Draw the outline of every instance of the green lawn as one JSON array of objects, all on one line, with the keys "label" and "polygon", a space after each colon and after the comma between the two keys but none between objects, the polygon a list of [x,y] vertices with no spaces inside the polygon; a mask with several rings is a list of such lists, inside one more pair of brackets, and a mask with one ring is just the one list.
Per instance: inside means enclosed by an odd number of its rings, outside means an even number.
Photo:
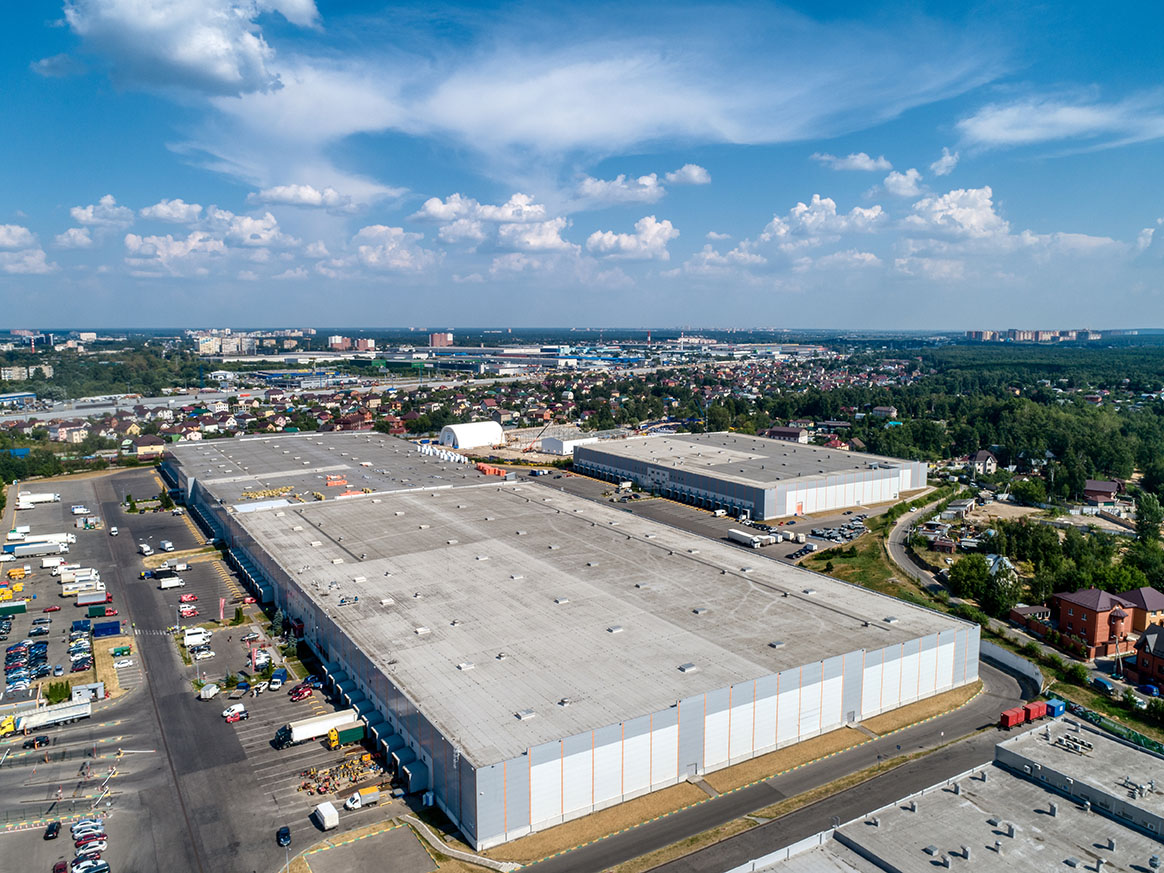
[{"label": "green lawn", "polygon": [[908,600],[915,600],[922,594],[915,585],[898,577],[885,552],[882,542],[878,537],[866,534],[848,546],[838,547],[809,555],[801,563],[808,569],[824,573],[845,581]]}]

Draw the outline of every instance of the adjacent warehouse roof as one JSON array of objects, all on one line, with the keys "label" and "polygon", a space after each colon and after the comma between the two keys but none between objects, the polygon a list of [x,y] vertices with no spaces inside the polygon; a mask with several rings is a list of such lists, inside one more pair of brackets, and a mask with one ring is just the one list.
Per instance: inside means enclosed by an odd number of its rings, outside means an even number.
[{"label": "adjacent warehouse roof", "polygon": [[603,441],[600,446],[587,446],[618,458],[709,474],[723,480],[766,489],[789,479],[810,478],[832,474],[865,471],[874,468],[898,468],[911,462],[885,457],[731,433],[683,434]]},{"label": "adjacent warehouse roof", "polygon": [[495,479],[474,487],[416,491],[239,515],[240,522],[319,608],[325,611],[459,749],[477,766],[510,758],[534,746],[671,706],[676,700],[855,650],[881,648],[961,626],[960,622],[879,594],[746,553],[532,483],[501,483]]},{"label": "adjacent warehouse roof", "polygon": [[503,429],[497,422],[489,421],[448,425],[442,428],[439,438],[440,445],[458,449],[468,449],[499,445],[506,443]]}]

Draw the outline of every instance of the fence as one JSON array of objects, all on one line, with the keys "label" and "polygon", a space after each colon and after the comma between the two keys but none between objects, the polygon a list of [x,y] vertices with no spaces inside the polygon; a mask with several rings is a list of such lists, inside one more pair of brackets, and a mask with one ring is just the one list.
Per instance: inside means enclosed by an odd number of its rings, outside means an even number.
[{"label": "fence", "polygon": [[1034,664],[1002,647],[983,639],[980,643],[980,656],[983,660],[992,661],[1007,669],[1019,673],[1034,682],[1040,691],[1044,688],[1045,680],[1039,668]]}]

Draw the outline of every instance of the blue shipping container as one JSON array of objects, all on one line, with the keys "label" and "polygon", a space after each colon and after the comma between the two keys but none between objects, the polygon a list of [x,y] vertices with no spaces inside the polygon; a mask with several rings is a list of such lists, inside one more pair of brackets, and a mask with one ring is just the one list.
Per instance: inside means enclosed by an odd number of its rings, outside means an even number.
[{"label": "blue shipping container", "polygon": [[94,624],[92,634],[94,638],[112,636],[120,634],[120,621],[110,621],[108,622],[99,622]]},{"label": "blue shipping container", "polygon": [[1065,704],[1063,701],[1056,699],[1049,699],[1047,702],[1047,715],[1051,717],[1059,717],[1065,712]]},{"label": "blue shipping container", "polygon": [[91,628],[91,623],[89,619],[84,619],[82,620],[76,620],[72,622],[71,630],[75,632],[88,632]]}]

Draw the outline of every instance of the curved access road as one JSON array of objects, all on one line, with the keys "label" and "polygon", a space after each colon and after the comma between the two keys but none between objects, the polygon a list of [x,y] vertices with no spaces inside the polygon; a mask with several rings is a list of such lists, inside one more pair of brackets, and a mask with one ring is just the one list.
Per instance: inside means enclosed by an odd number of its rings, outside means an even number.
[{"label": "curved access road", "polygon": [[931,572],[915,562],[909,554],[907,547],[909,529],[917,517],[931,510],[942,501],[938,500],[928,504],[913,512],[907,512],[891,528],[886,539],[886,545],[891,561],[899,567],[903,572],[924,587],[931,589],[944,587]]}]

